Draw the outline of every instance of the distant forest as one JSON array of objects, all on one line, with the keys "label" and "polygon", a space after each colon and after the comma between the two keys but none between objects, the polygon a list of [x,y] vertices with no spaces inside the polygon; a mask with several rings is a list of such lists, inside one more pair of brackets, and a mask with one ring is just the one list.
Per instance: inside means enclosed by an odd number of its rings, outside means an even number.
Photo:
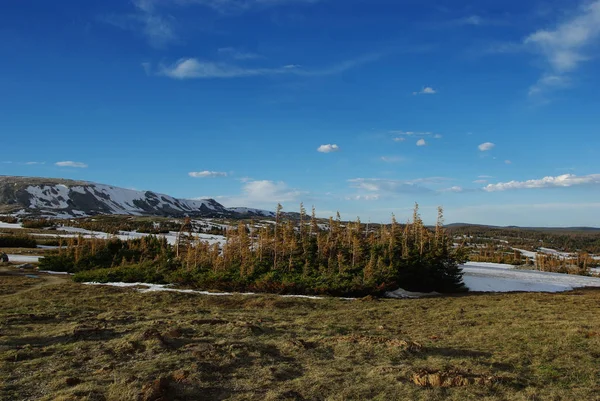
[{"label": "distant forest", "polygon": [[585,252],[595,254],[600,254],[600,229],[592,229],[530,228],[494,227],[471,225],[451,226],[447,228],[448,233],[453,236],[461,236],[474,237],[469,240],[473,243],[486,244],[496,243],[500,240],[505,240],[509,242],[511,246],[533,251],[540,247],[545,247],[564,252]]}]

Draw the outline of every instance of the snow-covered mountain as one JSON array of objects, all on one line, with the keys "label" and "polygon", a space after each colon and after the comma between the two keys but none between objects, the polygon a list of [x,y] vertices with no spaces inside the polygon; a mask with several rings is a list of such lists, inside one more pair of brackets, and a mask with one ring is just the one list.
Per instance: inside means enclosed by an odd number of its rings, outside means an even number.
[{"label": "snow-covered mountain", "polygon": [[227,208],[212,199],[193,200],[187,199],[180,199],[150,191],[140,191],[89,182],[60,179],[25,177],[0,176],[0,212],[5,212],[63,218],[88,216],[102,214],[139,215],[178,217],[186,216],[195,217],[240,217],[253,216],[272,217],[273,212],[247,208]]}]

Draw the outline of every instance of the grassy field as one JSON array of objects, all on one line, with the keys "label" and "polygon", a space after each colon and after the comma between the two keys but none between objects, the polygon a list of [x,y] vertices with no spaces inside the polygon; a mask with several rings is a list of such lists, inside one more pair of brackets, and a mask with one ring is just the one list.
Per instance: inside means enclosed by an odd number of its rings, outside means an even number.
[{"label": "grassy field", "polygon": [[140,293],[134,290],[78,285],[63,277],[41,275],[31,278],[4,267],[0,272],[0,400],[321,400],[600,400],[600,290],[582,290],[560,294],[532,294],[470,295],[410,300],[355,300],[327,299],[319,300],[241,295],[226,297],[173,293]]}]

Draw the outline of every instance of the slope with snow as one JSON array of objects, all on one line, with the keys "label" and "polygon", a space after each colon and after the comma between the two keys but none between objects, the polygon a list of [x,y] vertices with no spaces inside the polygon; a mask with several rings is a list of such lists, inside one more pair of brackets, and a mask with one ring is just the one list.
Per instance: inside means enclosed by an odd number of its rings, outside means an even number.
[{"label": "slope with snow", "polygon": [[140,215],[181,217],[185,216],[196,217],[241,217],[256,216],[271,217],[274,213],[262,210],[241,207],[237,208],[227,208],[212,199],[195,200],[174,198],[168,195],[147,191],[142,191],[89,182],[57,179],[0,176],[0,208],[23,214],[35,214],[50,217],[66,218],[90,216],[100,214]]}]

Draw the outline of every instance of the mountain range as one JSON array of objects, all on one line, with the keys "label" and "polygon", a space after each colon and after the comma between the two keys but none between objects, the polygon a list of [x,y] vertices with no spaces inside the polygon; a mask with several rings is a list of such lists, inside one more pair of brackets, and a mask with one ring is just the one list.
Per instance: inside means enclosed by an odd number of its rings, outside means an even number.
[{"label": "mountain range", "polygon": [[274,217],[274,212],[243,207],[227,208],[213,199],[181,199],[150,191],[141,191],[85,181],[79,181],[64,179],[30,177],[0,176],[0,212],[27,216],[66,218],[92,216],[102,214],[177,217],[231,217],[235,218],[250,217]]}]

